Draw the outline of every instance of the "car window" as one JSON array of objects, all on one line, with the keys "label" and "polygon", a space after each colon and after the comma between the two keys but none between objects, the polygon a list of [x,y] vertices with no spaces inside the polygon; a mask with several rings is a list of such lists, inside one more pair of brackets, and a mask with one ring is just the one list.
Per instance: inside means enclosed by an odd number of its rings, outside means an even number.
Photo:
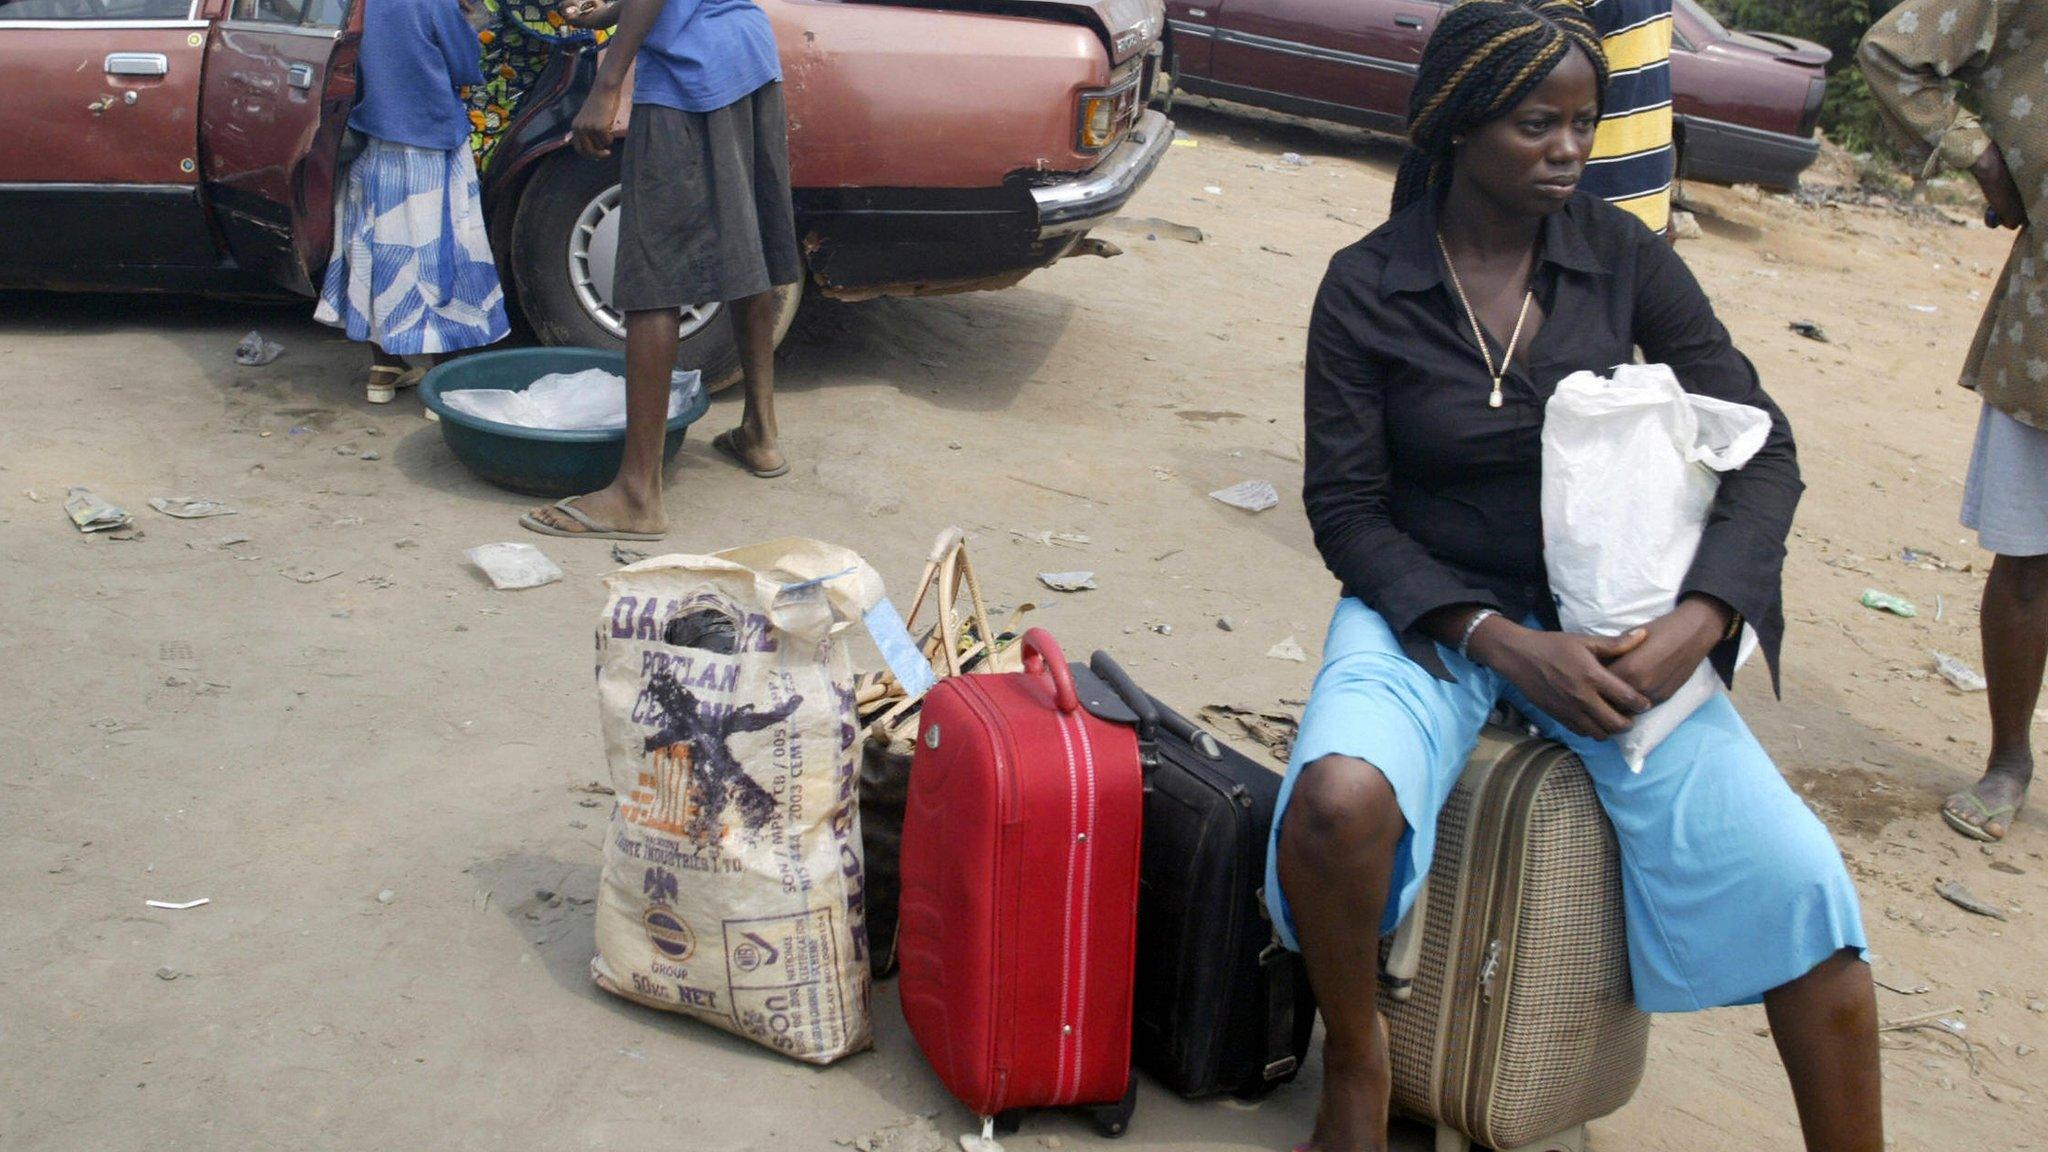
[{"label": "car window", "polygon": [[306,13],[303,22],[309,26],[328,28],[339,28],[343,24],[347,9],[347,0],[305,0]]},{"label": "car window", "polygon": [[232,20],[270,23],[299,24],[304,20],[307,0],[235,0],[232,10]]},{"label": "car window", "polygon": [[190,16],[193,0],[0,0],[0,22],[40,20],[92,21],[105,20],[184,20]]},{"label": "car window", "polygon": [[[1731,35],[1728,29],[1712,14],[1693,0],[1676,0],[1677,7],[1684,9],[1689,17],[1699,25],[1708,41],[1727,40]],[[1697,45],[1687,44],[1688,48],[1697,49]]]}]

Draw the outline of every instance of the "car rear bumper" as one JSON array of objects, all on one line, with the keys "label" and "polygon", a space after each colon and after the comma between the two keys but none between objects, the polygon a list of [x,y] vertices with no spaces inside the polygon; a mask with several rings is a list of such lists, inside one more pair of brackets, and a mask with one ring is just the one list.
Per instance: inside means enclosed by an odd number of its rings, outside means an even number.
[{"label": "car rear bumper", "polygon": [[1165,115],[1147,111],[1132,131],[1091,170],[1065,177],[1022,172],[1000,187],[967,189],[794,189],[794,207],[807,265],[818,288],[827,296],[850,299],[887,295],[935,294],[1003,287],[1078,250],[1087,230],[1116,214],[1151,174],[1170,145],[1175,128]]},{"label": "car rear bumper", "polygon": [[1173,123],[1160,111],[1147,111],[1136,125],[1096,168],[1074,179],[1034,188],[1031,193],[1037,212],[1037,229],[1040,240],[1080,233],[1115,215],[1152,173],[1171,144],[1175,129]]},{"label": "car rear bumper", "polygon": [[1688,116],[1682,118],[1683,177],[1718,184],[1755,184],[1778,192],[1796,189],[1800,174],[1816,160],[1820,148],[1816,139],[1760,130],[1727,122]]}]

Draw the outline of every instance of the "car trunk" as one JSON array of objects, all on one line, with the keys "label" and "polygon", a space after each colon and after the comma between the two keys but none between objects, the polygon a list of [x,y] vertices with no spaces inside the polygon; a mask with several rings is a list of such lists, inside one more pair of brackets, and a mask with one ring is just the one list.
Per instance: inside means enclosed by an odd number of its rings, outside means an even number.
[{"label": "car trunk", "polygon": [[1795,37],[1769,33],[1739,31],[1731,34],[1730,43],[1768,55],[1783,62],[1817,68],[1825,67],[1833,57],[1831,51],[1822,45]]},{"label": "car trunk", "polygon": [[1163,29],[1163,7],[1158,0],[854,0],[858,2],[933,9],[956,10],[1083,23],[1093,29],[1102,38],[1114,64],[1120,64],[1146,50],[1156,40]]}]

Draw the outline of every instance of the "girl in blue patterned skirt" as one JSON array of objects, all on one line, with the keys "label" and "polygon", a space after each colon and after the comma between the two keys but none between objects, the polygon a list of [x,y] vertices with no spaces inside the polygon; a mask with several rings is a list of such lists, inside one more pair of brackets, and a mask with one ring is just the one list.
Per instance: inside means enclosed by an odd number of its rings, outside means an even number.
[{"label": "girl in blue patterned skirt", "polygon": [[361,97],[348,124],[368,141],[347,171],[337,203],[337,234],[315,317],[374,347],[366,397],[373,403],[390,403],[398,389],[416,384],[424,370],[408,368],[404,356],[432,357],[491,344],[508,334],[502,291],[490,247],[469,139],[472,124],[457,89],[482,83],[479,40],[463,16],[458,0],[380,0],[366,12],[360,59]]}]

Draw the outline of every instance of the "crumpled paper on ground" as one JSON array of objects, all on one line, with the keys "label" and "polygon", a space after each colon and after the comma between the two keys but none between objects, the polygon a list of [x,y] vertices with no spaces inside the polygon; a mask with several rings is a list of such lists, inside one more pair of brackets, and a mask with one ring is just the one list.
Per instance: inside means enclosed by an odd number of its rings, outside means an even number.
[{"label": "crumpled paper on ground", "polygon": [[67,514],[80,531],[87,533],[103,532],[127,527],[132,521],[131,513],[107,502],[89,489],[78,486],[69,487],[64,507]]}]

